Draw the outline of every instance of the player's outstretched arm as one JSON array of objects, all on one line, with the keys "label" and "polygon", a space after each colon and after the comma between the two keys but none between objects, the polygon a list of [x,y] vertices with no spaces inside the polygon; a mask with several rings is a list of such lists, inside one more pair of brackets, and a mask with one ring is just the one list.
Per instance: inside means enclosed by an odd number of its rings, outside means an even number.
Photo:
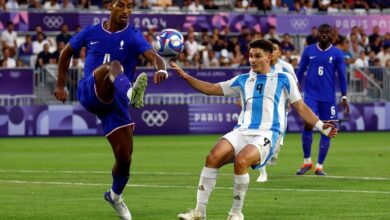
[{"label": "player's outstretched arm", "polygon": [[155,84],[159,84],[164,80],[168,78],[168,74],[166,70],[166,64],[164,60],[152,49],[151,49],[144,52],[144,57],[148,59],[148,60],[154,67],[157,70],[154,75],[153,80]]},{"label": "player's outstretched arm", "polygon": [[68,43],[62,51],[59,58],[58,68],[57,85],[55,89],[54,96],[55,94],[56,99],[61,101],[64,103],[67,99],[68,95],[65,89],[66,75],[68,71],[70,63],[71,58],[73,53],[73,50],[69,43]]},{"label": "player's outstretched arm", "polygon": [[180,77],[187,81],[187,83],[191,85],[192,87],[198,91],[207,95],[214,95],[223,96],[224,94],[221,86],[217,83],[215,84],[200,80],[197,79],[188,74],[182,69],[175,63],[175,62],[171,61],[169,63],[171,67],[175,70]]},{"label": "player's outstretched arm", "polygon": [[332,123],[325,123],[318,119],[318,118],[306,104],[301,100],[300,100],[293,103],[292,104],[292,105],[299,115],[303,118],[305,122],[319,129],[319,131],[330,138],[332,138],[337,135],[337,130]]}]

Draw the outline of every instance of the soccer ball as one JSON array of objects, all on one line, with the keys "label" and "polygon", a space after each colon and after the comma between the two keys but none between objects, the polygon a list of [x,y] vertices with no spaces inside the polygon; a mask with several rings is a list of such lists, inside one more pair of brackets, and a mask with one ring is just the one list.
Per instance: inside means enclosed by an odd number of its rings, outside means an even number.
[{"label": "soccer ball", "polygon": [[178,31],[174,29],[163,29],[157,37],[155,42],[154,45],[155,50],[157,51],[160,56],[167,58],[172,59],[176,58],[179,54],[179,53],[183,51],[184,45],[184,38],[182,34]]}]

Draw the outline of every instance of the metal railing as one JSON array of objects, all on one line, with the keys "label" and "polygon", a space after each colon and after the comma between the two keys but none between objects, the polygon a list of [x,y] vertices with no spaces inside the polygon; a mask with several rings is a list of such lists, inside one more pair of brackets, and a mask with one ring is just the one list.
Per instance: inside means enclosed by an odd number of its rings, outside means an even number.
[{"label": "metal railing", "polygon": [[[384,102],[390,101],[390,68],[372,67],[358,68],[350,67],[348,74],[348,93],[349,101],[355,103]],[[57,75],[57,65],[48,65],[41,69],[35,70],[34,77],[34,95],[28,96],[0,95],[0,105],[6,105],[10,106],[19,105],[39,105],[60,104],[55,98],[53,94],[56,85]],[[198,93],[145,93],[145,105],[160,105],[183,104],[235,104],[238,98],[232,97],[209,96]],[[78,102],[76,94],[78,82],[83,76],[83,69],[79,68],[70,68],[67,77],[66,85],[69,93],[67,104],[77,104]]]}]

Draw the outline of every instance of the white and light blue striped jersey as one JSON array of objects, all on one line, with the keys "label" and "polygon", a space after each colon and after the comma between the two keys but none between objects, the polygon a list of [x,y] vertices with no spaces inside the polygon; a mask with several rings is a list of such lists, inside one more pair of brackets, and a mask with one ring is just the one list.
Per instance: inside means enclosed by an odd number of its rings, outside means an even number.
[{"label": "white and light blue striped jersey", "polygon": [[274,140],[275,135],[279,135],[284,132],[286,112],[286,102],[289,101],[292,103],[302,99],[296,83],[290,74],[283,72],[261,74],[251,71],[248,73],[239,75],[229,80],[220,83],[225,96],[230,96],[241,97],[242,109],[235,129],[241,130],[249,135],[262,135],[270,140]]},{"label": "white and light blue striped jersey", "polygon": [[[293,67],[291,64],[279,58],[275,65],[271,66],[271,73],[285,72],[286,73],[291,75],[295,81],[295,82],[298,86],[298,80]],[[285,122],[282,127],[284,128],[283,130],[283,134],[284,134],[287,127],[287,117],[289,109],[287,105],[286,106],[286,118]],[[282,144],[283,146],[283,143]]]},{"label": "white and light blue striped jersey", "polygon": [[298,82],[298,80],[293,67],[291,64],[279,58],[276,64],[270,67],[272,68],[271,72],[285,72],[290,74],[294,79],[297,84]]}]

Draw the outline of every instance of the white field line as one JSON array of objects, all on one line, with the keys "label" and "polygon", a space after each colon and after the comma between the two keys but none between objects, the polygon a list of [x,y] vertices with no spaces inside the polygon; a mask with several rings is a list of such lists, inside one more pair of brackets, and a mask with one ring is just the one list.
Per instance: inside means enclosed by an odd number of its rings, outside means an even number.
[{"label": "white field line", "polygon": [[[355,193],[378,194],[390,194],[390,191],[379,191],[357,190],[340,190],[334,189],[336,190],[328,189],[330,190],[320,189],[305,189],[273,188],[274,189],[266,188],[251,188],[248,190],[255,191],[280,191],[303,192],[322,192],[329,193],[327,192],[334,193]],[[88,186],[107,186],[110,184],[100,183],[88,183],[74,182],[40,181],[33,181],[11,180],[0,180],[0,183],[22,184],[33,185],[65,185]],[[158,185],[153,185],[131,184],[127,184],[127,187],[142,188],[164,188],[187,189],[198,189],[194,186],[190,186]],[[215,187],[215,189],[224,190],[233,190],[233,187]]]},{"label": "white field line", "polygon": [[[55,170],[51,171],[47,170],[0,170],[0,173],[31,173],[54,174],[111,174],[111,171],[83,171],[61,170]],[[302,176],[290,175],[271,175],[276,177],[279,176],[285,177],[310,178],[319,178],[342,179],[346,179],[369,180],[390,181],[390,178],[382,177],[372,177],[350,176],[330,176],[328,175],[319,177],[315,175],[306,175]],[[200,174],[200,170],[199,173],[164,172],[140,172],[134,171],[136,172],[131,172],[132,174],[145,175],[156,175],[175,176],[173,175],[182,176],[187,176],[194,175],[199,176]],[[221,173],[218,175],[226,176],[230,176],[234,174],[226,173]]]}]

